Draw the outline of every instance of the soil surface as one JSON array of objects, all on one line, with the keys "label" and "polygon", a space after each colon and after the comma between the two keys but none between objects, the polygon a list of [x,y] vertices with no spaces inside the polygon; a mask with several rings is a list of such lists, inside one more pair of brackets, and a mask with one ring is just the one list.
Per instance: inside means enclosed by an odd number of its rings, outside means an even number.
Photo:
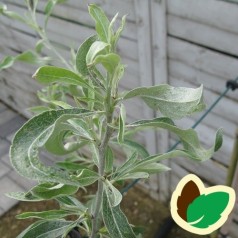
[{"label": "soil surface", "polygon": [[[156,233],[157,235],[160,228],[161,228],[165,221],[170,215],[169,208],[163,205],[159,202],[150,198],[145,192],[137,188],[133,188],[125,195],[121,206],[123,210],[127,216],[130,223],[136,225],[143,227],[145,232],[143,236],[145,238],[157,238]],[[40,211],[53,209],[58,208],[57,204],[53,201],[45,201],[43,202],[36,202],[32,203],[26,202],[21,202],[14,207],[0,218],[0,230],[1,238],[16,238],[16,236],[34,221],[30,219],[24,220],[18,220],[14,217],[18,214],[28,211]],[[162,238],[197,238],[202,236],[194,235],[185,231],[176,225],[174,225],[172,229],[168,235]],[[210,236],[203,236],[204,238],[208,238]]]}]

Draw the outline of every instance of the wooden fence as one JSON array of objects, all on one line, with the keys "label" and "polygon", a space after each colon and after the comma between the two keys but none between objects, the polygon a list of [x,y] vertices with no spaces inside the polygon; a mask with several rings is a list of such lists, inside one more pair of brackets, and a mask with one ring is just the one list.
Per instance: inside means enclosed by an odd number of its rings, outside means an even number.
[{"label": "wooden fence", "polygon": [[[128,65],[126,74],[120,85],[121,89],[129,89],[143,85],[148,86],[161,83],[169,83],[174,86],[183,86],[196,87],[202,83],[204,87],[204,95],[205,101],[209,106],[225,88],[227,79],[235,79],[238,75],[238,5],[232,2],[219,0],[101,0],[88,1],[69,0],[66,4],[57,6],[49,23],[48,30],[49,38],[62,46],[61,53],[66,59],[70,59],[69,46],[78,47],[85,38],[93,34],[93,23],[87,12],[87,2],[95,2],[102,6],[111,18],[117,11],[121,15],[128,14],[128,22],[119,44],[119,51],[123,57],[123,61]],[[210,146],[214,140],[215,131],[220,127],[224,127],[224,142],[220,151],[216,153],[212,159],[204,163],[197,163],[180,158],[165,162],[172,168],[171,172],[154,177],[146,184],[146,188],[150,190],[151,194],[165,201],[169,201],[172,192],[180,179],[188,173],[195,173],[209,185],[218,184],[224,184],[231,155],[235,131],[238,125],[238,92],[227,94],[197,129],[202,143],[206,146]],[[36,67],[17,63],[13,67],[0,73],[0,98],[13,107],[28,116],[27,108],[39,103],[35,95],[36,90],[40,87],[31,77]],[[1,17],[0,22],[1,35],[0,40],[0,58],[9,53],[13,55],[28,48],[33,48],[37,38],[36,34],[29,29],[23,24]],[[150,131],[140,139],[147,145],[150,152],[165,151],[176,141],[175,137],[164,132],[159,132]],[[154,112],[147,109],[140,100],[129,101],[127,105],[128,121],[156,116]],[[10,9],[21,13],[25,11],[23,1],[11,0],[4,0]],[[195,116],[175,122],[184,128],[188,128],[197,120],[200,115]],[[238,206],[235,210],[234,222],[231,231],[232,237],[238,237]],[[43,22],[43,10],[46,0],[41,0],[38,12],[38,22]]]}]

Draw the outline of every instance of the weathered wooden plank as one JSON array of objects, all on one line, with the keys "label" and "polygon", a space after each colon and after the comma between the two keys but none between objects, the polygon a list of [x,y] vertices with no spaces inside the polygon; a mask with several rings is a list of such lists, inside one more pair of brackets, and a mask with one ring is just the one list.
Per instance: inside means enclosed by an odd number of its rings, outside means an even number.
[{"label": "weathered wooden plank", "polygon": [[195,68],[219,77],[224,78],[228,78],[233,79],[238,76],[238,59],[201,47],[181,40],[170,37],[168,37],[168,52],[169,58],[175,60],[180,61]]},{"label": "weathered wooden plank", "polygon": [[[153,65],[153,71],[152,69],[153,77],[153,81],[155,85],[159,84],[168,83],[167,54],[167,27],[166,4],[166,0],[158,1],[152,0],[150,6],[151,10],[151,22],[154,22],[151,26],[152,28],[151,32],[152,36],[152,46],[151,46],[153,61],[152,59]],[[169,193],[170,173],[162,173],[158,175],[159,191],[159,199],[164,202],[168,200]],[[156,133],[157,144],[157,148],[160,153],[165,152],[168,148],[168,134],[166,130],[161,130]],[[168,160],[163,163],[170,167]]]},{"label": "weathered wooden plank", "polygon": [[212,26],[194,22],[190,19],[183,18],[172,15],[168,15],[168,31],[169,35],[178,37],[204,46],[234,55],[238,55],[238,50],[237,46],[238,38],[238,33],[231,33],[231,32],[212,27]]},{"label": "weathered wooden plank", "polygon": [[[203,84],[205,88],[206,88],[213,92],[218,94],[222,93],[225,89],[227,80],[230,80],[227,78],[222,78],[203,71],[195,68],[195,67],[186,64],[180,61],[179,61],[171,59],[168,62],[169,74],[174,78],[178,78],[176,79],[181,80],[181,84],[183,84],[183,81],[191,82],[193,84],[198,85]],[[225,96],[228,98],[238,101],[238,94],[235,92],[230,92]]]},{"label": "weathered wooden plank", "polygon": [[237,23],[238,19],[238,5],[223,1],[211,0],[167,0],[168,8],[168,13],[193,20],[201,23],[222,29],[236,33],[238,33]]},{"label": "weathered wooden plank", "polygon": [[[134,0],[135,11],[136,13],[136,18],[138,43],[137,48],[138,46],[139,67],[140,77],[140,81],[141,85],[146,86],[150,86],[154,84],[153,79],[153,74],[152,57],[151,46],[152,38],[150,24],[150,17],[151,2],[142,0]],[[146,147],[150,153],[155,154],[157,149],[156,140],[156,132],[152,131],[145,132],[146,142]],[[158,189],[158,176],[157,175],[150,177],[149,183],[150,187],[157,191]],[[146,118],[150,118],[154,117],[154,112],[147,107],[144,107],[143,111]]]}]

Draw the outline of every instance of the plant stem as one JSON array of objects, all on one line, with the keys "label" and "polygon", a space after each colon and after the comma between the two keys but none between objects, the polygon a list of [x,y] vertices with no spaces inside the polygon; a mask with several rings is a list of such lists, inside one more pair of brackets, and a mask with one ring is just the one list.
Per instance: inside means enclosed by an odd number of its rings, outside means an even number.
[{"label": "plant stem", "polygon": [[[107,96],[105,104],[106,104],[106,117],[105,122],[106,126],[106,130],[101,143],[99,147],[99,161],[98,172],[100,177],[104,177],[105,163],[105,155],[108,144],[108,143],[113,132],[113,129],[109,126],[109,122],[110,124],[112,120],[112,115],[113,113],[111,109],[111,98],[110,100],[111,94],[111,90],[107,90]],[[103,194],[103,180],[99,178],[98,183],[98,189],[96,197],[96,204],[95,209],[92,220],[92,232],[90,238],[95,238],[98,228],[98,217],[100,210],[102,202]]]}]

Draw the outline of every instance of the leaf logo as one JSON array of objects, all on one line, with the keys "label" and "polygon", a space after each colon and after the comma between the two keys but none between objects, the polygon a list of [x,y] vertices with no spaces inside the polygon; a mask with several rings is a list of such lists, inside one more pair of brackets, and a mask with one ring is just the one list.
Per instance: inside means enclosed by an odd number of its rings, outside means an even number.
[{"label": "leaf logo", "polygon": [[182,179],[177,186],[172,196],[171,201],[171,213],[174,220],[178,225],[189,232],[201,235],[206,235],[211,233],[221,227],[225,223],[235,204],[236,197],[235,192],[231,187],[221,185],[205,188],[201,180],[196,176],[192,174],[189,174]]}]

